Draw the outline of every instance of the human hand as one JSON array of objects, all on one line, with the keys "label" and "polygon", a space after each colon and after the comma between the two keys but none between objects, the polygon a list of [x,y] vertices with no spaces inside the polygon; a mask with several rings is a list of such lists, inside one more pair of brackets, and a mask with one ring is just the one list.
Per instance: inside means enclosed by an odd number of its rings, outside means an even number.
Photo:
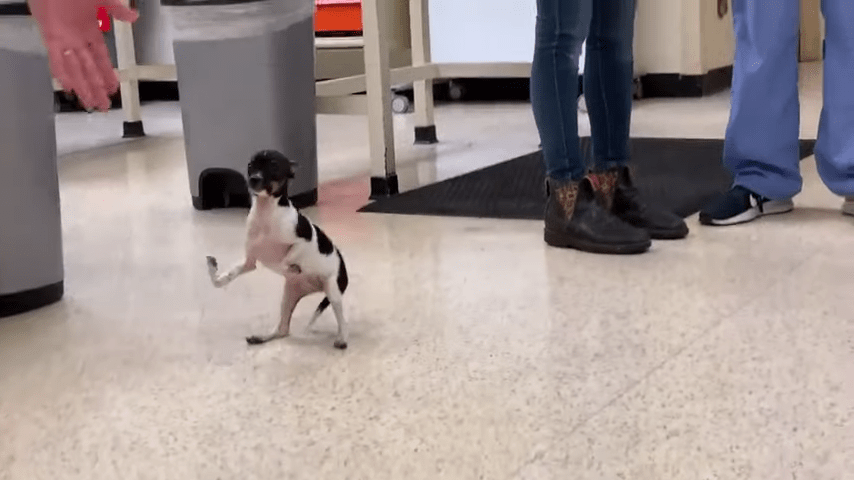
[{"label": "human hand", "polygon": [[84,108],[105,111],[111,106],[109,96],[118,91],[119,81],[112,64],[103,35],[98,26],[97,14],[98,8],[103,8],[117,21],[134,22],[138,17],[138,13],[127,7],[122,0],[28,0],[31,11],[38,24],[47,49],[51,72],[65,91],[75,93]]}]

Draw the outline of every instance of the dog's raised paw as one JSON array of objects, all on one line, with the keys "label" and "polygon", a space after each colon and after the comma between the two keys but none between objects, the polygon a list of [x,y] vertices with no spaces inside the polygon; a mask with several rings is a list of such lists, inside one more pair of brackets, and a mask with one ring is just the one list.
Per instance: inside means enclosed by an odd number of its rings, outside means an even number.
[{"label": "dog's raised paw", "polygon": [[211,256],[207,256],[206,258],[208,267],[215,269],[219,268],[218,267],[218,263],[215,257]]},{"label": "dog's raised paw", "polygon": [[342,350],[347,349],[348,345],[346,341],[340,340],[336,340],[333,345],[337,349],[338,349]]}]

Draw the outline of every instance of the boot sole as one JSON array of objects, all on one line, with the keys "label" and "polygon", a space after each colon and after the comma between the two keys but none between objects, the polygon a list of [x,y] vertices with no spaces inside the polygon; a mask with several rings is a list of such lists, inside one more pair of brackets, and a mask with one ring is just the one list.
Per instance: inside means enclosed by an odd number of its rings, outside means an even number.
[{"label": "boot sole", "polygon": [[569,248],[589,253],[620,255],[626,255],[639,254],[647,252],[651,246],[651,240],[629,244],[603,244],[586,241],[567,236],[561,233],[555,232],[545,229],[544,232],[544,240],[550,246],[558,248]]},{"label": "boot sole", "polygon": [[653,240],[679,240],[683,239],[687,237],[689,233],[689,229],[686,224],[685,228],[670,230],[648,230],[648,233]]}]

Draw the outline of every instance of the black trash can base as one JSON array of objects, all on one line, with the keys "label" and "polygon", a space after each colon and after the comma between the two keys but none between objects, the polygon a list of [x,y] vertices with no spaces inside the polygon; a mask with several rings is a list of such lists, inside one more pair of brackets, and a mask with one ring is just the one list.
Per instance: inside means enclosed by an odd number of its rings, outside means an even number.
[{"label": "black trash can base", "polygon": [[56,283],[25,291],[0,295],[0,318],[9,317],[26,313],[51,305],[60,301],[64,294],[64,282],[62,281]]}]

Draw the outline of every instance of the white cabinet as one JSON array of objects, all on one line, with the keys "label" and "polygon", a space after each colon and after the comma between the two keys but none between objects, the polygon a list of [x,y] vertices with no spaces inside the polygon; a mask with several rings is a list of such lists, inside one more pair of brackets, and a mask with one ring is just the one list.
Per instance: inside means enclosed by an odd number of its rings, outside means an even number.
[{"label": "white cabinet", "polygon": [[529,62],[533,59],[536,14],[536,0],[429,0],[430,43],[432,60],[436,63],[472,63]]}]

